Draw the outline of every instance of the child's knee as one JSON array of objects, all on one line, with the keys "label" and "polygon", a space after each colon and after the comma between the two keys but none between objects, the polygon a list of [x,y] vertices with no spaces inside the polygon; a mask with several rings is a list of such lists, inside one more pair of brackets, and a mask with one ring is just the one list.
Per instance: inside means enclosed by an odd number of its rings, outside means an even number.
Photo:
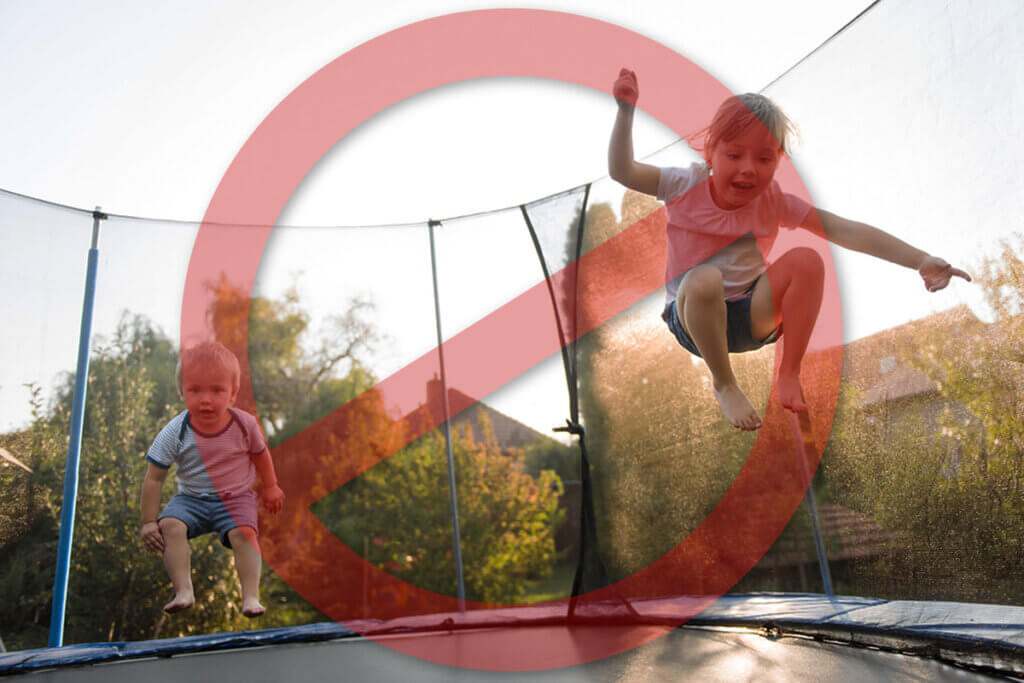
[{"label": "child's knee", "polygon": [[166,517],[159,520],[158,523],[161,532],[165,538],[187,538],[188,529],[185,523],[181,520],[171,517]]},{"label": "child's knee", "polygon": [[724,290],[722,273],[717,267],[709,264],[702,264],[690,270],[680,284],[680,292],[688,300],[692,299],[709,300],[722,300]]},{"label": "child's knee", "polygon": [[237,544],[244,541],[253,547],[258,547],[258,532],[253,528],[249,526],[242,526],[231,529],[227,534],[233,548],[237,548]]},{"label": "child's knee", "polygon": [[786,256],[789,267],[794,274],[802,279],[817,281],[822,281],[824,274],[824,263],[818,252],[813,249],[806,247],[798,247],[787,252]]}]

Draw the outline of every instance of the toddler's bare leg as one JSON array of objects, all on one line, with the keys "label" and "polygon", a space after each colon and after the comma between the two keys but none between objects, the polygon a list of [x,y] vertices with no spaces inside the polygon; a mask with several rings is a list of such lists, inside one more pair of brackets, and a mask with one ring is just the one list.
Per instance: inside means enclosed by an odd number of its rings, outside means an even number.
[{"label": "toddler's bare leg", "polygon": [[245,616],[254,617],[262,615],[266,610],[259,600],[259,587],[261,564],[257,532],[250,526],[232,528],[228,535],[234,553],[236,567],[241,585],[242,593],[242,611]]},{"label": "toddler's bare leg", "polygon": [[160,519],[159,525],[165,544],[163,560],[175,592],[174,598],[163,607],[166,612],[172,614],[181,610],[189,608],[194,604],[194,594],[190,571],[190,549],[187,537],[187,528],[184,522],[175,518],[168,518]]},{"label": "toddler's bare leg", "polygon": [[734,375],[728,357],[726,326],[726,309],[721,271],[713,265],[705,264],[691,269],[680,284],[676,303],[678,315],[690,337],[698,348],[712,375],[714,394],[724,415],[735,427],[745,430],[755,430],[761,426],[760,416],[740,388]]},{"label": "toddler's bare leg", "polygon": [[823,289],[824,266],[821,257],[812,249],[803,247],[794,249],[786,253],[767,270],[767,277],[763,277],[756,286],[751,304],[752,332],[757,339],[768,336],[780,323],[784,323],[784,335],[782,339],[782,354],[776,386],[783,407],[796,412],[805,411],[807,407],[802,392],[799,376],[801,364],[820,309]]}]

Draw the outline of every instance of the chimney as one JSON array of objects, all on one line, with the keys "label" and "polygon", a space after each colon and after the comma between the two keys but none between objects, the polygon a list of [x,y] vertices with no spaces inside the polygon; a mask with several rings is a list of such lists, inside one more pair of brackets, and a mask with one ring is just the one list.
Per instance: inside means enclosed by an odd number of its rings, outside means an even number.
[{"label": "chimney", "polygon": [[432,416],[439,421],[443,421],[444,417],[444,410],[442,384],[436,373],[433,378],[427,382],[426,399],[426,405]]}]

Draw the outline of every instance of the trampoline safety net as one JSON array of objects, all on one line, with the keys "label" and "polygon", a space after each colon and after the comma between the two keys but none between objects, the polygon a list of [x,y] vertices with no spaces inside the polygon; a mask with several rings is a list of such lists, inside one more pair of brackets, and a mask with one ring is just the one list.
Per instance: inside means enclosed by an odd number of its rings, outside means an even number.
[{"label": "trampoline safety net", "polygon": [[[140,491],[152,439],[184,408],[174,378],[180,349],[203,338],[219,340],[241,360],[238,408],[259,417],[287,503],[279,515],[260,511],[262,627],[291,627],[333,621],[354,627],[476,613],[514,621],[519,606],[547,619],[654,620],[662,624],[724,615],[742,623],[748,594],[822,595],[880,613],[887,601],[960,605],[943,614],[999,614],[1000,634],[974,635],[1020,655],[1024,581],[1024,236],[1018,216],[1024,194],[1018,178],[1024,135],[1019,67],[1024,57],[1017,35],[1024,18],[1018,3],[949,3],[945,20],[925,0],[880,3],[764,90],[796,121],[803,141],[792,156],[797,172],[814,205],[870,222],[971,272],[975,281],[929,295],[911,271],[842,250],[822,251],[834,264],[843,309],[824,312],[843,323],[841,344],[810,346],[803,375],[811,420],[799,425],[773,398],[776,346],[731,356],[737,379],[766,421],[760,432],[740,432],[721,419],[706,365],[680,348],[663,321],[666,213],[663,204],[606,178],[502,211],[410,225],[342,227],[211,225],[92,213],[0,191],[0,293],[7,315],[0,346],[0,634],[8,651],[46,646],[69,442],[86,265],[94,220],[98,226],[98,260],[64,640],[69,644],[141,641],[247,630],[232,556],[212,534],[191,541],[196,605],[181,616],[162,613],[170,589],[161,559],[139,545]],[[203,233],[232,244],[267,242],[251,279],[234,279],[228,269],[195,282],[189,268]],[[657,166],[686,166],[700,157],[682,141],[645,160]],[[769,260],[804,236],[786,230]],[[161,506],[174,494],[174,474],[164,484]],[[182,339],[182,319],[202,321]],[[890,614],[869,627],[896,629]],[[748,619],[772,619],[766,607]]]}]

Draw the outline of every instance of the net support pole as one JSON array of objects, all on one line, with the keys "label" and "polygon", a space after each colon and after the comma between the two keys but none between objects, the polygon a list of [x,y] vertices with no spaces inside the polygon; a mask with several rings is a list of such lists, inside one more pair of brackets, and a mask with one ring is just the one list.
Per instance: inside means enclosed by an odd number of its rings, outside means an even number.
[{"label": "net support pole", "polygon": [[813,431],[808,411],[797,413],[791,413],[791,421],[794,432],[794,440],[803,482],[806,487],[805,502],[810,520],[813,539],[822,579],[825,593],[830,597],[834,596],[829,564],[821,531],[816,498],[807,464],[807,453],[814,448]]},{"label": "net support pole", "polygon": [[56,573],[55,575],[48,642],[48,647],[59,647],[63,645],[63,637],[70,564],[70,557],[73,537],[78,481],[78,475],[85,407],[93,309],[98,265],[99,222],[107,217],[98,206],[93,213],[92,238],[87,260],[87,269],[70,424],[63,493]]},{"label": "net support pole", "polygon": [[453,555],[456,573],[458,606],[459,613],[465,612],[465,591],[457,497],[455,470],[451,436],[450,411],[443,350],[439,292],[438,285],[434,228],[440,225],[440,221],[430,219],[428,223],[435,311],[438,356],[444,418],[444,425],[451,518],[453,527]]}]

